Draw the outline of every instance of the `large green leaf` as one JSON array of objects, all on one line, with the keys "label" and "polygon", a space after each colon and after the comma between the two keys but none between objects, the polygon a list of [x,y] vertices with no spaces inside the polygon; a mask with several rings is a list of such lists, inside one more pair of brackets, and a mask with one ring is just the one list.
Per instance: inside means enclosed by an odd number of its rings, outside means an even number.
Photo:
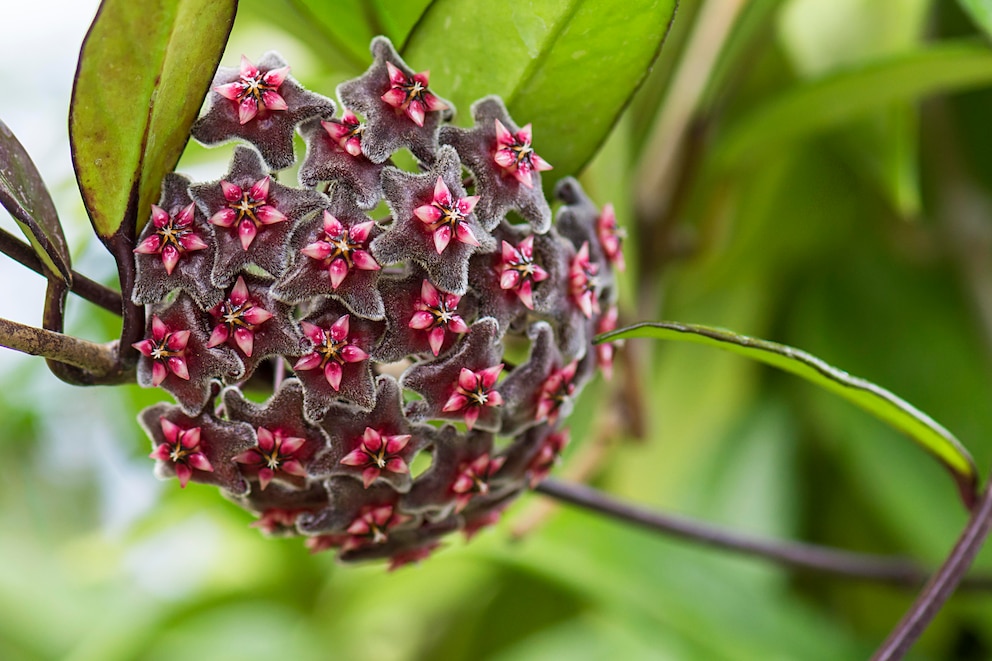
[{"label": "large green leaf", "polygon": [[545,178],[554,179],[577,172],[585,165],[609,133],[619,115],[646,76],[659,51],[675,11],[676,0],[631,0],[622,4],[595,0],[537,0],[525,4],[508,0],[495,0],[486,3],[462,0],[434,0],[415,28],[402,54],[408,63],[417,70],[430,68],[432,88],[455,103],[459,113],[456,121],[463,125],[471,124],[470,103],[488,94],[502,95],[514,120],[521,124],[534,123],[536,150],[555,167]]},{"label": "large green leaf", "polygon": [[237,5],[236,0],[155,0],[140,3],[129,0],[104,0],[83,44],[74,83],[69,125],[76,174],[84,201],[97,234],[105,241],[120,231],[130,232],[141,228],[150,213],[149,206],[159,198],[162,177],[174,168],[188,140],[190,127],[197,116],[232,27]]},{"label": "large green leaf", "polygon": [[943,464],[948,469],[958,485],[963,499],[969,506],[977,496],[978,473],[970,455],[952,434],[925,414],[887,390],[865,380],[850,375],[803,351],[787,346],[710,327],[671,322],[643,323],[599,336],[597,343],[640,337],[698,343],[728,350],[799,376],[812,383],[837,394],[896,429],[904,433]]},{"label": "large green leaf", "polygon": [[720,163],[729,167],[750,166],[756,156],[777,151],[784,143],[835,127],[872,111],[885,109],[899,101],[914,101],[931,95],[973,88],[992,82],[992,53],[985,44],[973,42],[955,42],[897,55],[827,75],[821,78],[801,83],[759,107],[730,128],[716,156]]},{"label": "large green leaf", "polygon": [[29,240],[35,252],[47,269],[49,276],[61,277],[67,284],[71,283],[70,255],[54,203],[40,174],[25,149],[5,124],[0,120],[0,202],[7,210]]},{"label": "large green leaf", "polygon": [[958,0],[958,3],[971,18],[974,23],[987,35],[992,36],[992,0]]}]

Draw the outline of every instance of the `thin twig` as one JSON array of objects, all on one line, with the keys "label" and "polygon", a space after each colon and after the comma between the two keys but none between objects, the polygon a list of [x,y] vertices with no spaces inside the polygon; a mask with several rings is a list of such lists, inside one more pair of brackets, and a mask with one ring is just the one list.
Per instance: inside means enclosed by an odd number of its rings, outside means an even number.
[{"label": "thin twig", "polygon": [[[592,488],[583,485],[562,483],[549,479],[536,487],[536,491],[551,497],[671,536],[691,541],[702,545],[731,551],[793,568],[817,571],[853,578],[882,582],[909,588],[918,588],[926,579],[928,573],[909,558],[857,553],[805,543],[785,542],[759,538],[727,530],[683,517],[655,512],[619,501]],[[992,576],[979,576],[965,580],[961,586],[981,590],[992,590]]]},{"label": "thin twig", "polygon": [[0,346],[16,350],[27,354],[41,356],[83,369],[96,376],[104,376],[115,372],[117,360],[116,343],[100,344],[0,318]]},{"label": "thin twig", "polygon": [[[114,314],[120,315],[122,310],[122,299],[119,293],[72,270],[72,282],[70,290],[75,294],[88,301]],[[29,245],[8,232],[0,228],[0,253],[5,254],[23,265],[41,275],[46,275],[41,262]]]},{"label": "thin twig", "polygon": [[985,493],[973,511],[968,523],[945,562],[926,584],[911,607],[873,657],[871,661],[892,661],[903,658],[960,584],[992,528],[992,488],[987,484]]}]

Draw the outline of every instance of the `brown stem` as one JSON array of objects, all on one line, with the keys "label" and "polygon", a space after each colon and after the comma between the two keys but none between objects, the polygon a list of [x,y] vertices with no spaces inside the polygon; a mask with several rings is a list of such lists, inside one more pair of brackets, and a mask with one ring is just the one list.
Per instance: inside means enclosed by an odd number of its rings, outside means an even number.
[{"label": "brown stem", "polygon": [[89,372],[99,377],[106,376],[113,373],[116,367],[116,343],[100,344],[0,318],[0,345],[15,350],[32,355],[42,356]]},{"label": "brown stem", "polygon": [[[624,503],[585,485],[563,483],[548,479],[536,488],[536,492],[658,532],[704,545],[758,558],[788,567],[829,573],[847,577],[888,583],[909,588],[917,588],[926,578],[928,573],[908,558],[857,553],[805,543],[784,542],[754,537],[730,531],[683,517],[660,513]],[[973,589],[992,590],[992,577],[980,576],[965,581],[961,584]]]},{"label": "brown stem", "polygon": [[926,584],[910,608],[886,640],[873,656],[871,661],[891,661],[903,658],[963,580],[965,575],[982,546],[992,527],[992,487],[987,485],[984,495],[972,512],[968,523],[945,562]]},{"label": "brown stem", "polygon": [[[122,305],[121,294],[72,270],[72,282],[70,291],[84,299],[114,314],[121,314]],[[41,275],[46,275],[41,262],[28,244],[0,228],[0,253],[5,254],[23,265]]]}]

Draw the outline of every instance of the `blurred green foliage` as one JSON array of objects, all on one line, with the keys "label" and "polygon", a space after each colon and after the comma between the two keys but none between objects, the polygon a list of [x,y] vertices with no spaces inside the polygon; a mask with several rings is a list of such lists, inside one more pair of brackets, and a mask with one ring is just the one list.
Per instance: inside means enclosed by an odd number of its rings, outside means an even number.
[{"label": "blurred green foliage", "polygon": [[[664,318],[720,326],[798,347],[894,391],[941,422],[968,446],[983,471],[992,463],[992,136],[992,57],[984,33],[956,3],[927,0],[684,0],[652,73],[581,178],[594,200],[612,202],[629,233],[622,313],[625,322]],[[135,413],[162,395],[134,388],[79,390],[57,383],[36,361],[0,371],[0,453],[0,658],[5,659],[506,659],[846,659],[867,657],[909,605],[912,593],[829,577],[788,574],[772,567],[662,538],[565,507],[548,512],[538,496],[527,496],[509,510],[503,523],[466,544],[456,541],[422,565],[387,574],[381,566],[337,567],[329,556],[308,555],[298,540],[265,540],[249,526],[250,518],[210,488],[155,482]],[[709,348],[630,341],[613,382],[588,388],[571,425],[574,441],[560,470],[628,499],[758,533],[875,552],[906,553],[934,565],[946,554],[966,518],[940,465],[876,420],[835,397],[763,366]],[[283,52],[304,84],[324,93],[365,69],[367,36],[377,32],[457,61],[460,42],[499,44],[510,24],[496,16],[479,34],[451,33],[437,16],[418,24],[417,12],[474,3],[337,3],[329,19],[318,2],[243,0],[223,63],[274,48]],[[913,651],[916,659],[985,659],[992,656],[992,596],[960,593]],[[220,173],[231,150],[189,147],[179,169]],[[69,318],[77,335],[113,338],[118,321],[88,309]],[[659,165],[659,145],[674,151],[655,204],[644,206],[640,182]],[[542,116],[515,116],[533,124],[539,153],[557,129]],[[599,3],[640,28],[627,3]],[[696,96],[674,83],[684,70],[700,83]],[[652,130],[675,115],[676,132],[651,141]],[[415,49],[409,63],[418,70],[439,66]],[[701,71],[687,55],[713,54]],[[992,571],[992,553],[985,551],[976,565]],[[655,13],[667,2],[641,3]]]}]

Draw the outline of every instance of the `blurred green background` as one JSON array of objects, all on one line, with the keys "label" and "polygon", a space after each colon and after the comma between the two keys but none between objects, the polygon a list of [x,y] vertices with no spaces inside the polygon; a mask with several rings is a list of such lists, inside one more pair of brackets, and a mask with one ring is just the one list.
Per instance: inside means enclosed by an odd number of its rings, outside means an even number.
[{"label": "blurred green background", "polygon": [[[580,179],[594,200],[613,203],[629,234],[620,323],[661,318],[716,325],[796,346],[901,395],[945,425],[971,450],[984,473],[992,462],[992,54],[985,36],[957,2],[920,0],[683,0],[654,70]],[[911,603],[912,592],[830,577],[796,574],[653,535],[530,495],[509,508],[503,523],[465,544],[458,538],[424,564],[387,574],[382,566],[338,567],[330,555],[309,555],[298,540],[268,540],[249,527],[252,518],[203,485],[156,482],[135,413],[164,395],[135,387],[82,390],[62,385],[36,360],[3,352],[0,366],[0,659],[481,659],[850,659],[867,657]],[[608,492],[655,508],[704,518],[740,530],[864,551],[907,554],[935,567],[966,521],[950,478],[917,447],[860,411],[789,376],[707,348],[629,342],[612,383],[596,382],[582,395],[560,476],[588,481]],[[302,12],[310,2],[244,0],[223,63],[279,49],[307,87],[332,96],[336,84],[365,70],[365,49],[379,3],[341,2],[326,22]],[[79,271],[113,283],[113,263],[91,236],[66,161],[64,120],[36,127],[14,94],[0,102],[0,114],[34,154],[56,197]],[[992,595],[959,593],[913,651],[916,659],[992,659]],[[64,118],[76,50],[95,5],[63,14],[78,22],[39,53],[64,51],[60,68],[9,59],[0,78],[8,90],[58,71],[40,119]],[[31,324],[41,319],[37,276],[4,264],[0,314]],[[103,342],[116,336],[119,321],[77,300],[69,305],[70,332]],[[223,172],[232,147],[207,150],[191,144],[178,169],[198,179],[213,179]],[[31,26],[44,31],[48,0],[7,20],[26,51]],[[409,3],[410,21],[384,26],[399,43],[427,2]],[[535,146],[541,154],[542,117],[515,117],[535,124]],[[992,571],[992,552],[985,551],[975,566]],[[499,38],[501,24],[488,35],[458,35],[465,39]],[[442,74],[431,81],[445,95]]]}]

